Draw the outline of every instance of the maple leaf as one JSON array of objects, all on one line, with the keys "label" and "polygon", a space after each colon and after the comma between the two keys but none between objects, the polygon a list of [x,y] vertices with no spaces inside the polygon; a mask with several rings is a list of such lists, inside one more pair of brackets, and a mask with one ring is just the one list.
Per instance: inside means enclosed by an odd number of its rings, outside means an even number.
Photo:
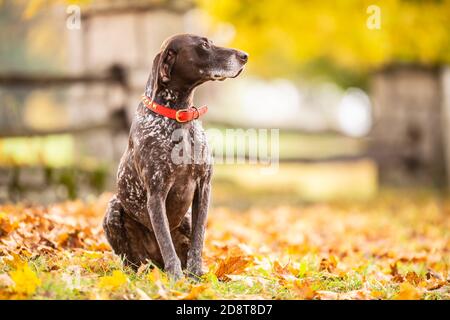
[{"label": "maple leaf", "polygon": [[396,282],[400,283],[405,281],[405,280],[404,276],[399,273],[398,268],[397,262],[394,262],[396,263],[390,265],[390,273],[393,277],[393,281]]},{"label": "maple leaf", "polygon": [[37,276],[35,272],[29,267],[27,263],[24,263],[15,270],[10,272],[9,274],[11,278],[14,283],[11,288],[16,292],[20,294],[28,295],[32,295],[36,291],[37,287],[41,285],[41,280]]},{"label": "maple leaf", "polygon": [[328,259],[324,258],[322,259],[320,263],[319,268],[320,271],[325,271],[323,270],[330,272],[330,273],[334,271],[337,266],[338,262],[336,257],[332,255],[330,255]]},{"label": "maple leaf", "polygon": [[229,256],[224,259],[220,260],[217,268],[214,274],[215,274],[218,279],[224,281],[228,281],[231,279],[227,277],[227,274],[237,274],[242,273],[251,263],[253,259],[249,256],[245,256]]},{"label": "maple leaf", "polygon": [[122,271],[118,270],[114,270],[111,276],[105,276],[101,277],[99,281],[98,286],[103,289],[113,290],[113,291],[118,289],[125,284],[128,280],[126,276]]},{"label": "maple leaf", "polygon": [[7,235],[16,229],[17,229],[18,225],[19,225],[17,221],[15,221],[11,220],[6,212],[2,211],[0,211],[0,237]]},{"label": "maple leaf", "polygon": [[314,298],[316,294],[316,292],[312,287],[312,282],[308,281],[305,281],[297,280],[295,281],[294,282],[294,291],[299,299],[303,299],[310,300]]},{"label": "maple leaf", "polygon": [[405,275],[406,280],[412,284],[417,286],[418,284],[422,282],[422,278],[417,275],[414,271],[410,271]]},{"label": "maple leaf", "polygon": [[402,282],[404,283],[400,284],[400,289],[398,293],[395,297],[396,300],[416,300],[421,298],[422,297],[422,293],[416,288],[408,282]]},{"label": "maple leaf", "polygon": [[281,266],[281,264],[277,261],[276,260],[273,264],[273,271],[274,275],[278,278],[280,284],[284,286],[288,284],[290,282],[297,280],[297,278],[291,273],[291,269],[289,261],[285,266]]}]

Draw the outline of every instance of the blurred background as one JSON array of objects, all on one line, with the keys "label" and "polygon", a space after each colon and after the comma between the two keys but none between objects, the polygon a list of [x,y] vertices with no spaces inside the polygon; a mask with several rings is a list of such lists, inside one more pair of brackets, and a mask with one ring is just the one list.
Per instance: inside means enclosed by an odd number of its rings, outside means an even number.
[{"label": "blurred background", "polygon": [[256,164],[215,165],[213,200],[215,204],[230,203],[244,206],[256,201],[285,203],[339,199],[369,199],[385,188],[447,190],[450,179],[450,133],[447,129],[450,118],[450,0],[325,1],[281,0],[187,0],[66,0],[0,0],[0,202],[23,201],[46,203],[73,198],[89,198],[114,189],[117,164],[126,146],[130,122],[147,80],[153,59],[165,37],[178,33],[193,33],[206,36],[219,45],[235,47],[250,53],[248,67],[239,78],[222,82],[207,83],[198,89],[195,100],[198,105],[208,105],[210,111],[203,121],[205,128],[280,128],[280,166],[278,172],[264,175]]}]

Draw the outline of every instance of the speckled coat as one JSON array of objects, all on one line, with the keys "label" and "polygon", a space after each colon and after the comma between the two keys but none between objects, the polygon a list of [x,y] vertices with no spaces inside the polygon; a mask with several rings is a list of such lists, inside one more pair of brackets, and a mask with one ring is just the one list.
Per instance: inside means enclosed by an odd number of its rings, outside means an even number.
[{"label": "speckled coat", "polygon": [[[199,120],[183,123],[162,116],[151,111],[141,102],[137,109],[131,126],[128,145],[120,162],[117,178],[117,192],[110,201],[103,223],[106,236],[115,253],[123,257],[125,263],[135,268],[144,263],[151,262],[165,269],[174,279],[183,276],[182,269],[186,269],[189,275],[198,276],[202,274],[202,253],[211,186],[210,182],[212,173],[211,157],[205,133]],[[211,53],[205,54],[205,43],[207,39],[192,35],[179,35],[168,39],[163,45],[161,52],[155,57],[151,74],[145,90],[145,95],[154,101],[174,109],[182,109],[192,106],[194,88],[205,81],[237,76],[245,64],[243,52],[214,46],[208,42]]]}]

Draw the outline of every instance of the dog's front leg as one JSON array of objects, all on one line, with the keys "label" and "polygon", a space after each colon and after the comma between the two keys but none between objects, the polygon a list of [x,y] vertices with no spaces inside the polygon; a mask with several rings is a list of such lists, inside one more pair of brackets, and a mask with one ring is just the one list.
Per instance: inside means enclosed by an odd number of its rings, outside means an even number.
[{"label": "dog's front leg", "polygon": [[191,246],[188,252],[187,263],[187,271],[190,276],[198,277],[202,275],[202,253],[204,242],[204,237],[206,226],[206,222],[209,204],[210,192],[211,187],[209,177],[206,181],[201,181],[196,190],[192,207],[192,227]]},{"label": "dog's front leg", "polygon": [[147,205],[153,230],[159,246],[164,263],[165,269],[169,276],[175,280],[180,279],[183,275],[180,261],[176,253],[172,239],[168,220],[163,199],[161,196],[152,196],[154,195],[148,197]]}]

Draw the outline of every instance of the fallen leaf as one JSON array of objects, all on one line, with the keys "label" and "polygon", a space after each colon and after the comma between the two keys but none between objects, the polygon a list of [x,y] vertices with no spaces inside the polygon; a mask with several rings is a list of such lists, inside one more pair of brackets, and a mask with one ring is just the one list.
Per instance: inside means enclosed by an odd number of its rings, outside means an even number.
[{"label": "fallen leaf", "polygon": [[408,282],[403,282],[405,283],[400,284],[400,289],[398,293],[395,297],[396,300],[416,300],[421,298],[422,297],[422,293]]},{"label": "fallen leaf", "polygon": [[10,272],[9,274],[14,283],[11,287],[14,291],[20,294],[31,295],[35,293],[37,287],[41,285],[41,280],[37,276],[35,272],[29,267],[27,263],[25,263],[15,270]]},{"label": "fallen leaf", "polygon": [[413,271],[409,271],[406,275],[405,277],[407,281],[416,286],[423,280]]},{"label": "fallen leaf", "polygon": [[294,283],[294,290],[296,294],[296,296],[300,299],[310,300],[314,298],[316,294],[316,291],[312,289],[312,284],[310,281],[306,281],[296,280]]},{"label": "fallen leaf", "polygon": [[291,272],[290,263],[288,262],[285,266],[281,266],[281,265],[278,261],[274,261],[273,266],[273,272],[276,276],[278,279],[280,284],[284,286],[292,282],[297,280],[297,276],[296,278]]},{"label": "fallen leaf", "polygon": [[330,255],[328,259],[324,258],[321,261],[319,266],[319,270],[322,271],[327,271],[331,273],[334,271],[337,266],[338,262],[336,257],[332,255]]},{"label": "fallen leaf", "polygon": [[126,280],[128,280],[126,276],[122,271],[118,270],[114,270],[111,276],[104,276],[100,278],[98,285],[100,288],[105,289],[111,290],[113,291],[118,289],[128,281]]},{"label": "fallen leaf", "polygon": [[167,286],[168,281],[167,277],[164,275],[162,273],[158,268],[154,267],[150,273],[148,273],[147,278],[152,284],[156,286],[157,290],[157,293],[155,298],[158,298],[167,299],[168,295],[167,290],[164,284],[166,284]]},{"label": "fallen leaf", "polygon": [[221,260],[220,261],[217,268],[215,272],[216,277],[220,280],[227,281],[231,280],[226,276],[229,274],[238,274],[244,271],[250,264],[253,260],[248,256],[230,256],[226,258]]},{"label": "fallen leaf", "polygon": [[198,285],[192,286],[190,292],[186,295],[181,298],[183,300],[194,300],[198,298],[198,296],[208,288],[208,285],[204,284],[200,284]]}]

